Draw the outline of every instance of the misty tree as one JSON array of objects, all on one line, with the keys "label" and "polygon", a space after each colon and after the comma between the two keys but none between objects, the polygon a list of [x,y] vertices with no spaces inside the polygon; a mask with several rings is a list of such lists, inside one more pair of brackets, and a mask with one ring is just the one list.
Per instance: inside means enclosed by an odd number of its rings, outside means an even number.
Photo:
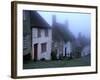
[{"label": "misty tree", "polygon": [[78,36],[74,42],[73,44],[75,45],[73,45],[74,49],[73,47],[74,51],[74,56],[78,58],[79,57],[81,57],[81,53],[84,47],[88,45],[90,45],[90,38],[88,36],[88,38],[85,36],[80,33],[82,32],[79,32]]},{"label": "misty tree", "polygon": [[83,48],[88,45],[90,45],[90,37],[86,37],[86,36],[81,34],[81,31],[78,36],[78,39],[80,43],[82,48]]}]

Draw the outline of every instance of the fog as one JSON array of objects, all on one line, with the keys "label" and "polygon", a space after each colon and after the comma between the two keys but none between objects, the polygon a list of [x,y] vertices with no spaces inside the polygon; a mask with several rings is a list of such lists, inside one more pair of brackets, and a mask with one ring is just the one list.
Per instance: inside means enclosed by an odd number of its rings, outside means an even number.
[{"label": "fog", "polygon": [[81,31],[81,34],[87,37],[90,37],[91,27],[91,14],[85,13],[72,13],[68,12],[64,13],[58,12],[48,12],[44,11],[46,12],[42,11],[38,11],[38,12],[48,23],[48,24],[52,25],[52,16],[55,15],[56,15],[56,21],[63,24],[68,24],[68,26],[67,26],[72,33],[73,33],[76,38]]}]

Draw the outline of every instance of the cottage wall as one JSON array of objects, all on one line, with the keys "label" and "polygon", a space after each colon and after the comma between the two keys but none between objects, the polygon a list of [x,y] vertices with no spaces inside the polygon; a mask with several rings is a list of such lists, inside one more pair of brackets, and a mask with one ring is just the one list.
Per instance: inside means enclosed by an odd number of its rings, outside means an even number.
[{"label": "cottage wall", "polygon": [[[38,37],[38,29],[36,28],[32,28],[32,59],[34,59],[34,44],[38,44],[38,50],[37,59],[39,60],[43,58],[47,59],[45,60],[50,60],[51,58],[51,45],[52,35],[51,32],[52,34],[51,29],[48,29],[48,35],[46,38],[44,30],[46,29],[41,29],[41,37]],[[41,45],[42,43],[46,43],[47,45],[47,51],[43,53],[41,51]]]},{"label": "cottage wall", "polygon": [[[71,42],[68,41],[65,45],[64,43],[63,53],[63,56],[65,56],[65,55],[69,57],[70,56],[72,51],[72,47]],[[66,47],[66,51],[65,49]]]}]

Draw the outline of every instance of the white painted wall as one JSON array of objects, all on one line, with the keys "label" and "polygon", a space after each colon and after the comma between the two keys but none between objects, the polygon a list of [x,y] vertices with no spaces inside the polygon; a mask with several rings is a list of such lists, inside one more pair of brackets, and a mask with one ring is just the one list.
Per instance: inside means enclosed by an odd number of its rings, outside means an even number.
[{"label": "white painted wall", "polygon": [[70,55],[72,51],[72,45],[70,41],[69,41],[65,44],[64,45],[63,52],[63,56],[65,56],[65,47],[66,49],[66,56],[70,56]]},{"label": "white painted wall", "polygon": [[[36,28],[32,28],[32,59],[34,59],[34,44],[38,43],[38,56],[37,56],[39,61],[40,59],[45,58],[46,60],[50,60],[51,58],[51,45],[52,35],[51,31],[53,30],[49,29],[48,30],[48,37],[45,37],[45,33],[44,30],[46,29],[41,29],[41,37],[36,36],[38,35],[37,32],[38,34],[38,29]],[[42,43],[46,43],[47,45],[47,51],[43,53],[41,53],[41,45]]]}]

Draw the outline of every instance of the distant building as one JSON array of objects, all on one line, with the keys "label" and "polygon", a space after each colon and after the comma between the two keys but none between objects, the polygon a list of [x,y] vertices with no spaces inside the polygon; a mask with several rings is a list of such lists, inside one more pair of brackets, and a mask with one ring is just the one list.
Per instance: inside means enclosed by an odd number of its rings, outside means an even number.
[{"label": "distant building", "polygon": [[58,42],[60,41],[53,41],[52,46],[52,52],[53,50],[56,54],[57,53],[56,55],[58,60],[62,55],[63,57],[63,48],[64,44],[63,41]]},{"label": "distant building", "polygon": [[[34,60],[38,60],[43,59],[50,60],[51,58],[51,48],[52,34],[52,30],[49,24],[35,11],[24,11],[24,25],[23,29],[24,27],[24,32],[23,34],[27,36],[24,36],[24,52],[23,54],[25,55],[30,53],[31,55],[31,59]],[[25,49],[26,47],[26,51]]]},{"label": "distant building", "polygon": [[88,45],[89,46],[85,46],[82,51],[81,54],[82,57],[89,55],[90,55],[90,46]]},{"label": "distant building", "polygon": [[73,37],[71,33],[68,28],[68,24],[67,23],[63,24],[57,22],[56,20],[56,16],[54,15],[53,14],[52,23],[52,51],[55,51],[57,54],[57,59],[58,59],[62,56],[66,56],[70,57],[71,55],[72,50],[71,41],[72,37]]}]

